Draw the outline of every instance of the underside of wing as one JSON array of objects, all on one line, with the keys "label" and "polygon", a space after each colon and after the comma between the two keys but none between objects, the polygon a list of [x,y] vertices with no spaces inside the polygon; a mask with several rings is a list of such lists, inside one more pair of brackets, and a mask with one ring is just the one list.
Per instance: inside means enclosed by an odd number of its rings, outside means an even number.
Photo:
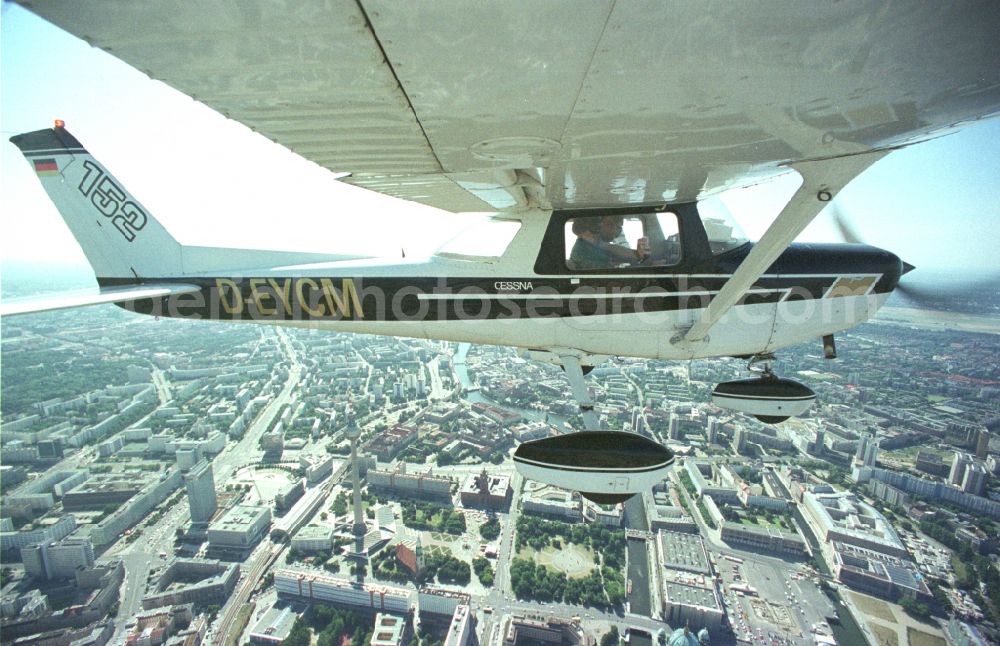
[{"label": "underside of wing", "polygon": [[0,316],[9,316],[111,303],[124,303],[140,300],[198,292],[201,288],[196,285],[184,284],[142,284],[144,285],[121,287],[107,287],[96,290],[84,290],[5,300],[0,305]]},{"label": "underside of wing", "polygon": [[839,3],[678,3],[497,0],[489,3],[310,0],[295,3],[226,1],[211,3],[93,1],[85,4],[32,0],[30,10],[324,167],[353,175],[346,181],[383,193],[453,211],[518,209],[528,204],[556,208],[640,205],[687,201],[773,175],[790,162],[841,156],[918,141],[959,124],[1000,111],[1000,4],[989,1],[888,5],[880,0]]}]

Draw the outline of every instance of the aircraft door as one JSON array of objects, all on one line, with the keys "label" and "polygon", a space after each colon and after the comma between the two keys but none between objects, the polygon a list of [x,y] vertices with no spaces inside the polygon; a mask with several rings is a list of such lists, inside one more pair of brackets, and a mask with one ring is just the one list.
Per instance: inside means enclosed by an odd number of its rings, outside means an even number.
[{"label": "aircraft door", "polygon": [[[678,215],[671,211],[604,215],[587,213],[568,218],[563,225],[565,270],[574,276],[570,279],[572,290],[567,303],[570,315],[562,319],[571,337],[583,332],[587,338],[608,349],[623,346],[611,353],[656,355],[659,339],[664,329],[671,329],[678,313],[676,272],[683,258]],[[636,348],[637,343],[649,348]]]}]

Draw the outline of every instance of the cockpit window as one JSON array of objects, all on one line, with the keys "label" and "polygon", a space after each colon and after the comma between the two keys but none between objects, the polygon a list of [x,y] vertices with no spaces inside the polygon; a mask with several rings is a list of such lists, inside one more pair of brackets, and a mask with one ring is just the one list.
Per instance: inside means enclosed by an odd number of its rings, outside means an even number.
[{"label": "cockpit window", "polygon": [[681,259],[678,219],[673,212],[629,215],[589,215],[570,218],[565,225],[565,255],[566,267],[573,271],[634,269],[648,267],[664,267],[678,264]]},{"label": "cockpit window", "polygon": [[705,199],[698,203],[698,212],[706,231],[711,251],[715,256],[746,244],[749,240],[720,198],[714,196]]},{"label": "cockpit window", "polygon": [[440,256],[475,259],[490,258],[498,258],[503,255],[521,226],[519,221],[488,219],[479,222],[464,230],[441,246],[435,254]]}]

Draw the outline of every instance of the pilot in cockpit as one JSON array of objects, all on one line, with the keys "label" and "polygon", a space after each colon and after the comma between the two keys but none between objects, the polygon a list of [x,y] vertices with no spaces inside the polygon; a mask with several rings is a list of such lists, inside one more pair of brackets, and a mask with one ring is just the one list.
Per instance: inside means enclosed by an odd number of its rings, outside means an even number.
[{"label": "pilot in cockpit", "polygon": [[635,249],[632,249],[623,229],[624,218],[620,216],[603,216],[600,220],[599,236],[602,242],[607,245],[613,265],[634,265],[641,264],[649,255],[649,240],[645,237],[638,238]]},{"label": "pilot in cockpit", "polygon": [[590,217],[575,219],[572,224],[572,231],[577,237],[567,262],[568,268],[576,270],[611,268],[625,265],[633,265],[641,263],[649,254],[648,240],[640,238],[635,249],[631,249],[623,231],[623,218],[619,216],[604,216],[599,218]]}]

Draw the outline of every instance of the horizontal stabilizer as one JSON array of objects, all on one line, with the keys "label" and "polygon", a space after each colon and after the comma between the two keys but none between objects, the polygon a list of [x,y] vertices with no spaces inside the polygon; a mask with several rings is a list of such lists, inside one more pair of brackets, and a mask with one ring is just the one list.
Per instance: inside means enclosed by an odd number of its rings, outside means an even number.
[{"label": "horizontal stabilizer", "polygon": [[64,292],[7,300],[0,304],[0,316],[8,316],[110,303],[124,303],[138,300],[198,292],[202,288],[192,284],[150,284],[139,285]]}]

